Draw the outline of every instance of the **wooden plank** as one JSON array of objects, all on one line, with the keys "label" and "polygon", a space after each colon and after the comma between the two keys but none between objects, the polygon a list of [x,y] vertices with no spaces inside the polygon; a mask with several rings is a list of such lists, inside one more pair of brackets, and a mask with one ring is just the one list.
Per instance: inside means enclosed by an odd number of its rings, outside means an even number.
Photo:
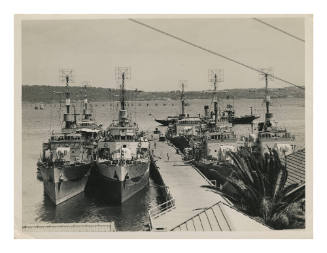
[{"label": "wooden plank", "polygon": [[207,214],[209,221],[210,219],[210,224],[213,231],[221,231],[221,228],[219,227],[217,219],[214,214],[212,208],[208,208],[210,209],[206,210],[206,214]]},{"label": "wooden plank", "polygon": [[192,219],[194,222],[196,232],[197,231],[204,231],[203,224],[202,226],[201,221],[198,216],[196,216]]},{"label": "wooden plank", "polygon": [[192,221],[190,220],[191,221],[187,221],[186,224],[189,232],[190,231],[195,231],[195,229]]},{"label": "wooden plank", "polygon": [[208,217],[205,212],[206,211],[204,211],[200,213],[199,216],[200,217],[205,231],[212,231],[212,228],[208,219]]},{"label": "wooden plank", "polygon": [[222,211],[222,210],[219,205],[219,204],[216,205],[212,207],[212,208],[215,214],[215,215],[217,218],[219,225],[220,226],[222,231],[230,231],[230,227],[227,221],[225,216]]},{"label": "wooden plank", "polygon": [[[175,199],[175,209],[160,216],[153,220],[153,227],[164,227],[168,230],[172,229],[200,212],[195,210],[211,206],[220,201],[226,203],[226,200],[218,194],[201,186],[210,184],[209,183],[206,178],[199,174],[197,170],[190,165],[185,163],[180,155],[176,154],[176,150],[167,144],[168,143],[157,143],[156,148],[153,153],[156,160],[156,165],[159,169],[159,172],[164,183],[168,187],[171,197]],[[196,231],[200,228],[196,227]],[[206,222],[207,218],[203,221]],[[210,229],[210,224],[208,228]]]}]

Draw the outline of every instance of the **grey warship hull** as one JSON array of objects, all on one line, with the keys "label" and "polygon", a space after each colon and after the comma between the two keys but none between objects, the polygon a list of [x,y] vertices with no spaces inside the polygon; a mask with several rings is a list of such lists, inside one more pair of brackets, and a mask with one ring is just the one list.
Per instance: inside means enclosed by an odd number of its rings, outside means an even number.
[{"label": "grey warship hull", "polygon": [[45,164],[40,164],[38,168],[40,172],[42,179],[44,187],[44,191],[46,194],[55,205],[57,205],[75,196],[84,191],[87,183],[91,168],[91,164],[82,164],[75,166],[49,166]]},{"label": "grey warship hull", "polygon": [[107,162],[97,162],[97,166],[95,174],[95,179],[97,186],[101,192],[101,194],[106,201],[118,203],[122,203],[126,201],[132,197],[138,192],[145,188],[149,182],[149,162],[144,162],[136,164],[123,165],[114,165]]}]

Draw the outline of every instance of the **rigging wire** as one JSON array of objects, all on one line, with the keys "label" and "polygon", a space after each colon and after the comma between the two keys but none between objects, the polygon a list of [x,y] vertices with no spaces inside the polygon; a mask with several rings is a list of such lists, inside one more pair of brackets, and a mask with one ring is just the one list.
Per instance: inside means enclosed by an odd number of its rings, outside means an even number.
[{"label": "rigging wire", "polygon": [[201,50],[205,51],[209,53],[225,59],[226,60],[230,61],[249,69],[257,72],[261,74],[267,74],[273,78],[280,81],[291,85],[296,87],[300,89],[305,89],[303,85],[298,85],[279,77],[263,71],[259,69],[246,64],[239,61],[206,48],[186,40],[164,31],[152,26],[131,18],[130,17],[130,21],[148,28],[157,32],[165,35],[185,43]]},{"label": "rigging wire", "polygon": [[254,20],[271,28],[276,30],[289,36],[293,38],[302,42],[305,42],[305,40],[290,33],[284,30],[282,30],[282,29],[268,23],[262,20],[257,18],[253,18],[253,20]]}]

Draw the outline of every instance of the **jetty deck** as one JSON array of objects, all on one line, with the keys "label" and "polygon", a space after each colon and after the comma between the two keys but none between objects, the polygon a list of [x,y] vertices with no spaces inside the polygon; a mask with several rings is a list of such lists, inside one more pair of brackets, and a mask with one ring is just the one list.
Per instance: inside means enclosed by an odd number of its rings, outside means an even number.
[{"label": "jetty deck", "polygon": [[153,156],[157,168],[165,185],[168,189],[169,193],[173,199],[172,200],[174,205],[170,209],[151,217],[152,229],[157,230],[170,230],[197,214],[219,202],[227,204],[230,203],[221,196],[207,188],[201,186],[211,184],[209,180],[207,179],[191,165],[184,162],[181,155],[177,154],[176,149],[172,146],[165,142],[160,142],[156,141],[156,148],[152,142]]},{"label": "jetty deck", "polygon": [[152,141],[151,145],[153,152],[153,160],[163,182],[165,188],[170,200],[150,210],[149,213],[152,231],[263,231],[270,230],[270,228],[258,221],[236,210],[229,201],[220,195],[207,188],[201,187],[204,185],[212,185],[212,183],[198,170],[190,164],[184,161],[181,155],[177,154],[175,147],[168,143],[156,141],[156,146]]}]

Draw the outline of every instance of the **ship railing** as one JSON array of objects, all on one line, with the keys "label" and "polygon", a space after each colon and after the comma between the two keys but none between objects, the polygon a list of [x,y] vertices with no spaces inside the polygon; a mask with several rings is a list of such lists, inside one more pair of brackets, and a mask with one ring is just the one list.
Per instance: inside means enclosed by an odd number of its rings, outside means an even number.
[{"label": "ship railing", "polygon": [[152,228],[152,221],[157,218],[166,213],[170,211],[176,207],[175,204],[175,199],[173,198],[161,204],[157,205],[150,209],[149,210],[148,212],[150,220],[150,225]]}]

